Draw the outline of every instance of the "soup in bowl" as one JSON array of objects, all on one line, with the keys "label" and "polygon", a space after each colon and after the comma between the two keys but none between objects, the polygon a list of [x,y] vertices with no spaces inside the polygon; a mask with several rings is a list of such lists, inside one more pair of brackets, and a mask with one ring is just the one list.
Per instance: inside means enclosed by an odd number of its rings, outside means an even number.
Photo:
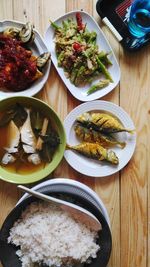
[{"label": "soup in bowl", "polygon": [[27,97],[11,97],[1,101],[0,110],[0,129],[1,133],[0,146],[0,178],[7,181],[15,183],[21,183],[23,184],[37,181],[49,175],[57,166],[60,162],[63,156],[66,144],[64,127],[60,119],[53,109],[42,101],[35,98]]}]

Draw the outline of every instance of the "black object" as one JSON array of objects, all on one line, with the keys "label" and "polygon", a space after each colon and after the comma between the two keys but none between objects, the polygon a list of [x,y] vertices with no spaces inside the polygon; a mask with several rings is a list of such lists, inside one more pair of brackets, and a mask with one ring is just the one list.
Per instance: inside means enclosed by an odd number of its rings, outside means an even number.
[{"label": "black object", "polygon": [[[129,32],[127,24],[128,16],[128,12],[130,8],[133,1],[134,0],[98,0],[96,4],[96,8],[97,12],[106,25],[109,27],[108,23],[106,22],[110,22],[110,28],[112,31],[116,36],[118,40],[122,45],[123,47],[129,51],[137,51],[148,43],[150,42],[150,34],[146,34],[148,35],[144,39],[136,38]],[[114,29],[111,29],[111,25],[112,27]]]},{"label": "black object", "polygon": [[[106,267],[110,256],[112,246],[112,242],[111,233],[107,222],[102,214],[98,208],[93,203],[77,193],[70,193],[64,192],[58,188],[55,184],[55,188],[48,186],[39,190],[41,192],[48,195],[62,199],[67,200],[80,206],[85,208],[94,214],[101,223],[103,229],[99,233],[99,237],[97,242],[100,244],[100,249],[97,254],[97,258],[92,260],[91,264],[84,264],[83,267]],[[9,230],[13,225],[15,221],[19,218],[22,212],[31,202],[38,201],[38,199],[34,197],[29,197],[25,199],[12,210],[4,222],[0,232],[0,259],[4,267],[21,267],[21,263],[16,253],[17,248],[13,245],[7,243],[7,239],[9,235]]]}]

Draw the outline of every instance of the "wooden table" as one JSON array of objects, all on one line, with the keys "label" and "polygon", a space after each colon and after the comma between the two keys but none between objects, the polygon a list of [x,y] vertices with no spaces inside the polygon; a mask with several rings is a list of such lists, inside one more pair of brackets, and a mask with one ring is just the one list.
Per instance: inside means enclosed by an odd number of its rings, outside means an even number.
[{"label": "wooden table", "polygon": [[[105,33],[118,59],[121,70],[121,79],[120,83],[115,90],[102,99],[110,101],[119,105],[126,110],[133,120],[136,126],[137,134],[137,144],[135,153],[132,159],[124,169],[118,173],[110,177],[93,179],[80,174],[75,171],[64,160],[50,177],[64,177],[77,180],[89,186],[96,191],[106,205],[110,217],[113,242],[113,247],[109,266],[114,267],[146,267],[150,266],[150,252],[148,256],[150,248],[150,179],[148,179],[150,172],[149,162],[150,158],[150,144],[149,140],[150,136],[150,76],[149,72],[150,64],[150,47],[147,46],[137,53],[133,54],[129,54],[125,52],[114,37],[105,26],[102,25],[102,29]],[[49,23],[49,17],[52,21],[66,12],[77,9],[82,9],[90,13],[100,23],[95,7],[97,0],[2,0],[0,2],[0,20],[7,19],[12,19],[26,22],[30,21],[34,23],[36,27],[43,35]],[[55,109],[63,120],[70,111],[80,103],[70,94],[52,66],[48,81],[39,96],[42,99]],[[0,224],[2,224],[6,216],[14,206],[19,198],[20,194],[15,185],[0,181]]]}]

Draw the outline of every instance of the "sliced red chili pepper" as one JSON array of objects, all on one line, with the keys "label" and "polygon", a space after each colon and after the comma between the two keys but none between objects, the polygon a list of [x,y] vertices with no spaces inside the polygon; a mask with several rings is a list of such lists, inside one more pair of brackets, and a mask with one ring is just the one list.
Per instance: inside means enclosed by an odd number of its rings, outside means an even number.
[{"label": "sliced red chili pepper", "polygon": [[78,11],[76,14],[77,26],[79,27],[77,27],[79,31],[82,30],[86,29],[85,28],[85,24],[82,23],[82,18],[80,13]]}]

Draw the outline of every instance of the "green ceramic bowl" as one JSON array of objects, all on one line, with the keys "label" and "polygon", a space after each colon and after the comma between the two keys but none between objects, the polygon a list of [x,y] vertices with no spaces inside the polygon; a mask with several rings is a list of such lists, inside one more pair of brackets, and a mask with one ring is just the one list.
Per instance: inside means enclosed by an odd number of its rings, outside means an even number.
[{"label": "green ceramic bowl", "polygon": [[16,103],[19,103],[24,105],[25,106],[30,106],[34,108],[34,107],[40,111],[40,110],[48,117],[54,122],[56,129],[60,137],[60,143],[58,147],[53,156],[53,158],[51,162],[47,164],[46,165],[45,167],[29,174],[19,174],[11,172],[7,170],[0,165],[0,179],[4,180],[8,182],[19,184],[26,184],[36,182],[42,179],[47,176],[54,171],[54,170],[58,165],[62,159],[63,157],[66,144],[66,140],[65,131],[62,123],[58,116],[52,108],[42,101],[32,97],[19,96],[15,97],[11,97],[4,99],[0,101],[0,112],[2,112],[6,110]]}]

